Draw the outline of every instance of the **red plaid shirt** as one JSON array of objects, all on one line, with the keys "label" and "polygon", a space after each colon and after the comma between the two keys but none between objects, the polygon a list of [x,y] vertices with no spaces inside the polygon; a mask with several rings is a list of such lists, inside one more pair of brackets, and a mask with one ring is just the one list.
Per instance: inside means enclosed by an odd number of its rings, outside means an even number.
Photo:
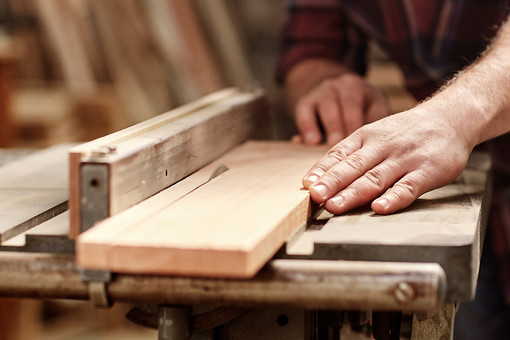
[{"label": "red plaid shirt", "polygon": [[509,0],[444,0],[440,1],[428,0],[295,0],[290,1],[288,18],[282,32],[284,49],[277,72],[277,80],[281,83],[286,72],[296,63],[304,59],[315,57],[327,58],[341,61],[360,74],[364,74],[366,67],[367,40],[373,38],[401,68],[404,75],[407,89],[419,100],[425,99],[454,74],[474,61],[485,48],[507,15]]},{"label": "red plaid shirt", "polygon": [[[283,52],[277,69],[277,81],[282,84],[286,73],[296,63],[309,58],[327,58],[342,62],[360,75],[366,72],[367,40],[374,40],[400,67],[404,75],[406,88],[420,101],[431,95],[457,72],[477,59],[508,15],[510,0],[331,0],[289,0],[289,16],[282,31]],[[507,300],[510,304],[510,135],[508,134],[487,143],[493,155],[494,189],[493,207],[491,217],[491,230],[493,238],[493,248],[499,263]]]}]

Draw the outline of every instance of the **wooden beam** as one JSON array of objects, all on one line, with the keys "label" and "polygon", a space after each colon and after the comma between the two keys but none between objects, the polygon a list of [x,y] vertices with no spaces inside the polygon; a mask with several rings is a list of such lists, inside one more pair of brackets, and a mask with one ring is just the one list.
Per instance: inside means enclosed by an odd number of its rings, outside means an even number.
[{"label": "wooden beam", "polygon": [[[85,268],[108,270],[118,272],[168,274],[223,277],[251,277],[270,259],[294,230],[306,222],[311,213],[311,206],[308,193],[301,185],[301,177],[327,149],[323,147],[310,147],[283,142],[249,142],[230,152],[210,166],[203,169],[183,181],[125,212],[105,221],[79,237],[77,247],[77,262]],[[212,181],[204,182],[215,164],[224,164],[230,169]],[[196,189],[196,183],[204,183]]]},{"label": "wooden beam", "polygon": [[263,91],[244,92],[234,89],[226,89],[126,129],[74,148],[70,154],[70,178],[71,239],[101,219],[117,213],[162,190],[214,160],[233,147],[252,137],[264,135],[268,128],[267,107]]}]

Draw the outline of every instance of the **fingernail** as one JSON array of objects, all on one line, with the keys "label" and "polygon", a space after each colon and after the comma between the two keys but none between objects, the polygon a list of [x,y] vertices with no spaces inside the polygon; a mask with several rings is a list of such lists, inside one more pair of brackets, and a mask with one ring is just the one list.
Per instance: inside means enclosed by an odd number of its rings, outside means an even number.
[{"label": "fingernail", "polygon": [[388,199],[384,198],[383,198],[376,200],[376,202],[375,203],[380,205],[383,206],[381,207],[385,209],[389,206],[389,202]]},{"label": "fingernail", "polygon": [[345,202],[345,197],[344,199],[343,195],[340,195],[332,197],[329,201],[332,201],[335,205],[339,207],[343,206]]},{"label": "fingernail", "polygon": [[312,190],[316,192],[322,199],[326,199],[327,195],[327,188],[323,185],[317,185],[310,187],[310,190]]},{"label": "fingernail", "polygon": [[316,175],[311,175],[307,177],[306,176],[305,181],[311,185],[312,184],[318,181],[319,179],[320,178]]}]

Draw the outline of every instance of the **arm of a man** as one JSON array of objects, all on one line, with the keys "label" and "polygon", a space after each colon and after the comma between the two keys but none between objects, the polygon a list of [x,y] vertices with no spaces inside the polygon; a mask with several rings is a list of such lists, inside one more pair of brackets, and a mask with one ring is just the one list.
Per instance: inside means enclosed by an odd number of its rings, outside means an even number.
[{"label": "arm of a man", "polygon": [[316,163],[303,179],[304,187],[309,188],[312,199],[319,203],[325,203],[325,208],[334,213],[341,213],[372,201],[372,209],[377,213],[391,213],[408,206],[423,193],[449,183],[461,173],[474,146],[509,131],[510,125],[510,23],[505,23],[492,44],[478,61],[463,71],[445,87],[430,99],[410,110],[383,119],[363,127],[333,147],[326,156]]},{"label": "arm of a man", "polygon": [[[365,72],[367,41],[363,33],[358,29],[344,16],[339,2],[335,0],[318,1],[312,0],[304,1],[289,1],[289,14],[282,33],[284,51],[280,60],[277,75],[277,80],[285,85],[288,104],[294,114],[296,125],[300,134],[299,140],[308,144],[319,144],[324,137],[329,144],[333,145],[366,123],[374,121],[387,115],[389,110],[385,97],[360,76]],[[321,126],[326,135],[322,136]]]},{"label": "arm of a man", "polygon": [[341,63],[326,59],[308,59],[294,66],[287,74],[285,85],[289,105],[293,110],[296,125],[300,134],[298,139],[307,144],[319,144],[323,138],[320,126],[323,126],[327,143],[333,145],[337,143],[360,127],[367,123],[373,122],[389,114],[389,107],[386,99],[382,92],[370,84],[363,78]]}]

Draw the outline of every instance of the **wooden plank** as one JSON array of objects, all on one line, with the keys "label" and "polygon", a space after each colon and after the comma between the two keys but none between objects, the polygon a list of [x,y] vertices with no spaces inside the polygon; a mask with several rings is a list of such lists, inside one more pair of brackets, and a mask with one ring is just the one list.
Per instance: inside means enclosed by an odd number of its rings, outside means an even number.
[{"label": "wooden plank", "polygon": [[15,87],[15,60],[14,56],[10,55],[12,51],[4,51],[0,43],[0,147],[11,146],[16,138],[16,126],[11,111],[12,99]]},{"label": "wooden plank", "polygon": [[[83,217],[91,217],[83,211],[82,203],[88,205],[84,190],[99,182],[91,179],[91,183],[86,182],[82,173],[87,165],[88,170],[102,168],[101,172],[108,176],[101,181],[106,186],[93,192],[104,191],[104,218],[119,212],[162,190],[212,161],[233,147],[256,135],[263,135],[268,127],[266,100],[263,91],[244,92],[234,89],[227,89],[213,94],[142,123],[75,148],[70,153],[71,178],[70,193],[71,227],[70,237],[74,237],[97,221],[83,223]],[[98,157],[94,151],[106,147],[115,148],[115,152]],[[93,202],[99,201],[95,197]]]},{"label": "wooden plank", "polygon": [[203,183],[213,165],[205,168],[176,185],[130,209],[101,223],[79,237],[77,247],[77,261],[83,268],[110,270],[115,272],[167,274],[224,277],[251,277],[270,259],[292,232],[306,221],[312,211],[308,193],[301,185],[301,177],[326,150],[324,147],[310,147],[282,142],[248,142],[220,158],[215,164],[225,164],[230,170],[183,196],[183,192],[199,183]]},{"label": "wooden plank", "polygon": [[255,80],[249,67],[248,58],[241,36],[242,27],[240,22],[235,17],[235,10],[224,0],[210,0],[208,1],[194,0],[193,3],[196,7],[202,21],[207,28],[208,37],[212,44],[223,69],[231,84],[238,86],[247,86],[253,84]]},{"label": "wooden plank", "polygon": [[220,89],[226,85],[225,81],[216,60],[205,34],[205,32],[199,20],[196,9],[191,1],[184,1],[166,0],[177,21],[180,34],[183,36],[183,45],[181,46],[183,57],[183,67],[185,67],[194,81],[199,85],[203,95]]},{"label": "wooden plank", "polygon": [[67,209],[68,191],[68,175],[67,152],[73,144],[63,144],[38,152],[19,160],[7,164],[0,167],[0,244],[17,235],[61,213]]},{"label": "wooden plank", "polygon": [[67,236],[69,232],[69,212],[68,210],[40,224],[35,226],[27,231],[16,236],[10,239],[5,242],[2,242],[1,246],[14,247],[21,247],[26,245],[26,240],[27,236]]},{"label": "wooden plank", "polygon": [[39,15],[43,23],[43,27],[46,31],[50,41],[57,52],[56,55],[61,66],[64,78],[67,84],[72,91],[79,94],[94,91],[97,86],[95,82],[93,72],[90,61],[88,57],[95,50],[90,51],[86,45],[87,37],[90,41],[90,33],[83,24],[86,20],[86,2],[79,0],[74,1],[58,0],[43,1],[37,0],[36,4]]},{"label": "wooden plank", "polygon": [[68,186],[68,166],[67,153],[75,144],[69,143],[61,144],[39,151],[15,161],[6,164],[0,167],[0,189],[58,189],[67,190]]},{"label": "wooden plank", "polygon": [[289,256],[309,257],[317,259],[335,259],[369,261],[437,262],[444,268],[448,283],[448,301],[464,301],[474,297],[474,293],[490,199],[489,179],[490,157],[485,154],[473,154],[467,167],[459,178],[453,183],[425,194],[409,207],[398,213],[387,215],[376,215],[367,206],[339,216],[333,216],[325,212],[319,217],[317,222],[301,235],[287,250]]}]

